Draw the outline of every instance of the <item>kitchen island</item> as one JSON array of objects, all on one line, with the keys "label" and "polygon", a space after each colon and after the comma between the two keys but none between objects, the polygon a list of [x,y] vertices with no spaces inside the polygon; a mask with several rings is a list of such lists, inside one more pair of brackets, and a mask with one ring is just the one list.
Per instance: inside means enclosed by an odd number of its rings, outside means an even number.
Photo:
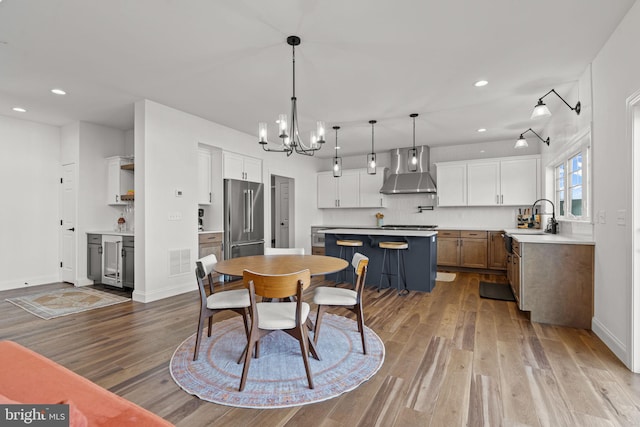
[{"label": "kitchen island", "polygon": [[[356,251],[370,258],[365,285],[377,288],[380,282],[382,269],[383,251],[378,245],[380,241],[392,241],[407,242],[409,246],[404,252],[407,290],[412,291],[430,292],[435,286],[437,250],[436,241],[437,231],[430,230],[426,231],[418,230],[386,230],[378,228],[338,228],[319,231],[325,234],[325,254],[331,256],[339,257],[340,249],[336,244],[336,240],[361,240],[364,246],[355,248]],[[396,253],[390,253],[391,259],[391,269],[395,272]],[[391,277],[391,288],[397,288],[397,277]],[[326,277],[331,280],[337,280],[338,274]],[[383,286],[387,286],[387,280],[383,279]]]}]

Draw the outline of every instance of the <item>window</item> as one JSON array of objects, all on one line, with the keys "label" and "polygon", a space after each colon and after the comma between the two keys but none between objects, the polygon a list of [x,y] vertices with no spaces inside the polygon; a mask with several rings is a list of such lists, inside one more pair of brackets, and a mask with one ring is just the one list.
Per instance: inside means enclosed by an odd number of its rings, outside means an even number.
[{"label": "window", "polygon": [[590,137],[583,138],[582,144],[575,144],[573,150],[557,163],[554,169],[554,186],[555,202],[558,216],[566,220],[573,220],[584,221],[589,220],[588,200],[589,188],[590,184],[588,180],[590,145]]}]

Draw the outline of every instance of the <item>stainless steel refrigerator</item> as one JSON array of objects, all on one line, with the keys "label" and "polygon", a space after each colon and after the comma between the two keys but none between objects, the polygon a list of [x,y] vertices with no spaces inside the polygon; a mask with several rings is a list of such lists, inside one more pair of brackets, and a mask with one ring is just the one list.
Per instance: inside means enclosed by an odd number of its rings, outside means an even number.
[{"label": "stainless steel refrigerator", "polygon": [[229,179],[224,179],[224,259],[253,255],[260,255],[264,253],[264,199],[263,184],[259,183]]}]

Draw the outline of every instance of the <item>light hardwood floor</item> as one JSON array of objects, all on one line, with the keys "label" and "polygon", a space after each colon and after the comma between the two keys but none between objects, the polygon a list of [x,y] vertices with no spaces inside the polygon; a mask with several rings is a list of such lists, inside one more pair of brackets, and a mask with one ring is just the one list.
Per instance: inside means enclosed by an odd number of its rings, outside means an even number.
[{"label": "light hardwood floor", "polygon": [[[403,298],[390,289],[379,293],[372,289],[365,290],[365,322],[385,341],[386,359],[380,371],[370,380],[354,391],[325,402],[287,409],[257,410],[233,408],[205,402],[182,391],[170,377],[168,363],[175,348],[196,330],[199,306],[197,291],[147,304],[131,302],[47,321],[38,318],[3,300],[9,297],[69,286],[57,284],[0,292],[0,338],[13,340],[48,357],[104,387],[152,411],[179,426],[355,426],[617,426],[640,425],[640,375],[631,373],[591,331],[532,323],[510,302],[481,299],[478,294],[478,281],[506,281],[503,277],[458,272],[456,280],[450,283],[439,282],[431,294],[413,292]],[[220,313],[215,320],[233,316]],[[314,286],[327,283],[315,281]]]}]

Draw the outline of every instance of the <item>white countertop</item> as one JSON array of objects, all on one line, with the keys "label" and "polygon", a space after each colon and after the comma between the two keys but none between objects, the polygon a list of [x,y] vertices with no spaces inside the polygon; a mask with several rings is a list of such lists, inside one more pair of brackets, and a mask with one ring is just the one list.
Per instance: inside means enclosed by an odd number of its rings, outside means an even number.
[{"label": "white countertop", "polygon": [[203,231],[198,231],[198,234],[218,233],[223,233],[223,231],[221,230],[205,230]]},{"label": "white countertop", "polygon": [[557,244],[570,244],[595,245],[595,242],[591,236],[554,234],[545,233],[541,230],[529,229],[506,229],[505,232],[518,241],[522,243],[534,243]]},{"label": "white countertop", "polygon": [[437,231],[431,230],[420,231],[416,230],[388,230],[377,228],[336,228],[332,229],[322,230],[317,231],[322,234],[341,234],[364,235],[398,236],[425,237],[429,237],[437,234]]},{"label": "white countertop", "polygon": [[93,230],[91,231],[86,231],[86,234],[95,234],[106,235],[123,236],[127,236],[134,237],[134,232],[121,232],[110,230]]}]

